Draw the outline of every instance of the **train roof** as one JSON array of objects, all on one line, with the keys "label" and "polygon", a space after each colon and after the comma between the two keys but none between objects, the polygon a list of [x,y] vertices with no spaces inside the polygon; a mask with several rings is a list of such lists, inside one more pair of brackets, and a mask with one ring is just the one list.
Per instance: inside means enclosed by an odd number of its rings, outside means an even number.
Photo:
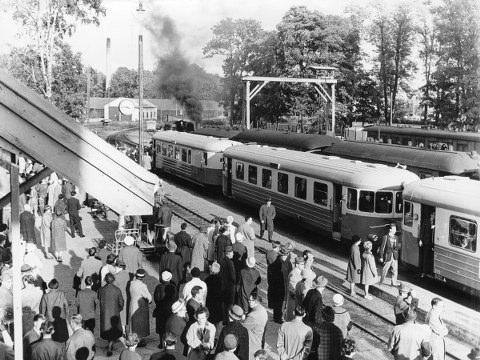
[{"label": "train roof", "polygon": [[468,178],[456,176],[440,177],[428,178],[409,183],[405,187],[403,193],[403,199],[410,201],[419,202],[423,204],[445,208],[459,212],[473,214],[480,217],[480,181],[473,180]]},{"label": "train roof", "polygon": [[377,126],[376,126],[365,127],[363,131],[372,132],[378,132],[380,129],[380,133],[406,135],[429,136],[471,141],[480,142],[480,133],[472,132],[455,132],[443,130],[431,129],[408,128],[404,127]]},{"label": "train roof", "polygon": [[239,131],[241,130],[236,130],[221,128],[199,128],[192,132],[194,134],[208,136],[212,136],[220,138],[231,138],[241,132]]},{"label": "train roof", "polygon": [[234,145],[239,145],[240,143],[226,139],[221,139],[214,137],[174,131],[172,129],[167,131],[160,131],[156,132],[152,139],[185,146],[198,149],[209,152],[223,152],[225,149]]},{"label": "train roof", "polygon": [[294,150],[303,151],[311,151],[317,149],[321,149],[339,141],[341,141],[333,137],[329,136],[314,134],[303,134],[270,130],[256,129],[251,130],[245,130],[230,138],[233,140],[245,143],[249,142],[274,146],[282,147]]},{"label": "train roof", "polygon": [[467,172],[476,171],[480,168],[480,158],[478,154],[472,153],[449,151],[440,151],[423,149],[397,145],[373,143],[369,143],[354,141],[339,141],[326,148],[321,153],[343,157],[355,157],[356,159],[375,160],[388,163],[397,163],[411,167],[430,169],[453,174],[462,174]]},{"label": "train roof", "polygon": [[244,145],[229,148],[223,153],[227,156],[248,162],[275,169],[289,171],[311,177],[311,176],[341,184],[347,186],[376,190],[385,189],[398,189],[401,184],[417,180],[418,176],[409,171],[380,164],[374,164],[353,160],[344,159],[333,156],[320,155],[279,148],[272,148],[267,146],[251,145]]}]

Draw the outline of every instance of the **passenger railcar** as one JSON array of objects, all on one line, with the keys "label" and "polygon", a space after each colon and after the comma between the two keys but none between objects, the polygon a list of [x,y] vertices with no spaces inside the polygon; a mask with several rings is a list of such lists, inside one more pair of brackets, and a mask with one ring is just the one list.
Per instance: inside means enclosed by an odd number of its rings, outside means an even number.
[{"label": "passenger railcar", "polygon": [[348,240],[355,234],[365,237],[369,234],[383,235],[386,231],[385,225],[402,219],[402,185],[418,179],[416,175],[406,170],[380,165],[277,148],[255,145],[229,147],[224,153],[224,170],[223,191],[225,195],[256,206],[264,203],[266,197],[271,197],[278,213],[286,217],[297,220],[303,225],[315,229],[319,229],[329,233],[336,239],[342,238]]},{"label": "passenger railcar", "polygon": [[175,131],[159,131],[153,136],[154,158],[154,167],[155,169],[187,180],[205,186],[216,186],[220,187],[222,184],[222,154],[224,150],[239,143],[229,140],[210,137]]},{"label": "passenger railcar", "polygon": [[480,153],[480,133],[470,132],[454,132],[442,130],[394,127],[386,126],[371,126],[363,128],[367,134],[367,138],[388,143],[418,147],[423,147],[431,149],[440,150],[469,151],[475,151]]},{"label": "passenger railcar", "polygon": [[480,182],[466,178],[454,176],[424,179],[410,183],[405,186],[403,194],[404,202],[404,213],[402,225],[402,236],[403,246],[401,258],[403,262],[419,269],[419,271],[453,283],[465,289],[480,291],[480,253],[478,241],[478,235],[480,220]]}]

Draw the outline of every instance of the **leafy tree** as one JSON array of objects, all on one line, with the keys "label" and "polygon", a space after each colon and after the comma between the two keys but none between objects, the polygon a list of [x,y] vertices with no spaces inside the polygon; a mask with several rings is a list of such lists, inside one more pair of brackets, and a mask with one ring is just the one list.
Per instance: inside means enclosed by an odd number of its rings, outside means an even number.
[{"label": "leafy tree", "polygon": [[239,19],[235,20],[228,18],[223,20],[212,28],[213,33],[213,37],[206,45],[203,50],[205,56],[210,57],[218,55],[224,57],[223,67],[224,77],[225,106],[230,112],[230,119],[231,125],[241,119],[243,100],[243,90],[242,77],[246,75],[249,64],[250,56],[258,39],[262,37],[263,31],[259,22],[255,20],[247,19]]},{"label": "leafy tree", "polygon": [[120,67],[111,75],[110,86],[108,92],[110,97],[120,97],[133,98],[138,96],[138,71],[124,67]]},{"label": "leafy tree", "polygon": [[75,1],[53,0],[24,0],[20,1],[10,0],[10,8],[13,12],[13,17],[21,26],[23,36],[28,40],[27,53],[31,53],[35,54],[37,58],[33,57],[39,66],[39,74],[32,75],[30,79],[36,82],[35,88],[40,89],[47,99],[51,99],[53,94],[55,56],[61,51],[62,44],[65,38],[72,35],[75,31],[77,23],[82,23],[86,24],[93,23],[98,25],[101,16],[105,14],[105,10],[102,6],[102,0],[81,0]]},{"label": "leafy tree", "polygon": [[480,21],[478,17],[479,5],[475,0],[443,0],[441,4],[433,9],[435,29],[438,42],[438,57],[437,68],[433,74],[436,90],[436,97],[434,105],[440,126],[445,126],[452,122],[456,122],[461,126],[466,125],[476,127],[480,124],[480,87],[479,83],[480,69],[480,61],[479,56],[480,48]]}]

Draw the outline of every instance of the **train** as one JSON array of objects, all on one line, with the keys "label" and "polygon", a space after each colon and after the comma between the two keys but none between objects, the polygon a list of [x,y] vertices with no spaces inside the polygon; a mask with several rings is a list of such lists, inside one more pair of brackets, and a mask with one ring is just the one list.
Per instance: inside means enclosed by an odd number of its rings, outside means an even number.
[{"label": "train", "polygon": [[418,269],[426,274],[444,281],[448,281],[466,291],[480,293],[480,253],[478,245],[478,224],[480,224],[480,182],[463,177],[453,176],[423,179],[405,184],[403,191],[403,196],[402,247],[401,258],[403,263]]},{"label": "train", "polygon": [[328,136],[313,134],[307,134],[287,133],[260,129],[240,131],[219,129],[197,129],[195,133],[199,134],[226,138],[244,143],[254,143],[279,147],[302,151],[335,156],[368,162],[382,163],[393,166],[404,166],[415,173],[421,178],[454,175],[464,176],[480,180],[480,156],[475,152],[445,151],[439,151],[396,145],[355,141],[346,141]]},{"label": "train", "polygon": [[[338,241],[349,243],[355,234],[364,238],[370,235],[383,236],[387,231],[387,224],[396,223],[401,232],[402,244],[401,261],[436,278],[461,286],[463,290],[480,291],[480,256],[478,246],[478,225],[480,221],[480,182],[461,176],[432,177],[421,179],[411,171],[382,164],[373,164],[350,159],[254,144],[248,144],[207,136],[166,131],[157,133],[154,137],[154,170],[166,172],[203,186],[214,185],[224,196],[254,207],[264,203],[267,197],[271,198],[280,216],[302,226],[307,227]],[[428,243],[427,239],[432,239],[433,250],[424,257],[419,241]],[[424,259],[429,257],[431,266],[425,270]],[[189,153],[199,161],[189,161]],[[192,170],[184,171],[186,163]]]},{"label": "train", "polygon": [[256,145],[248,145],[230,140],[198,135],[165,131],[154,134],[154,170],[174,175],[203,186],[219,186],[225,196],[241,201],[253,206],[259,206],[268,196],[273,199],[279,215],[292,220],[306,227],[324,232],[338,240],[350,241],[354,234],[365,236],[372,234],[383,235],[387,224],[401,221],[402,213],[402,184],[417,180],[418,176],[409,171],[380,164],[373,164],[331,156],[318,155],[280,148]]},{"label": "train", "polygon": [[480,154],[480,133],[476,132],[455,132],[442,130],[405,127],[377,126],[368,126],[363,129],[367,134],[367,140],[374,141],[380,141],[384,143],[389,143],[438,150],[448,150],[468,152],[473,150]]}]

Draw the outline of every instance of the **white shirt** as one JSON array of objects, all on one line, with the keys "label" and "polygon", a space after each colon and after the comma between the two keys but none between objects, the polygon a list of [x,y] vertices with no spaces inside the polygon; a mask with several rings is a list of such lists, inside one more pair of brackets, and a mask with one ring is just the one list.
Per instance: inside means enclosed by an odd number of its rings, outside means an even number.
[{"label": "white shirt", "polygon": [[185,285],[182,292],[184,301],[187,302],[192,298],[191,291],[195,286],[200,286],[203,290],[202,305],[205,305],[207,293],[207,287],[206,283],[199,278],[194,278],[185,284]]}]

